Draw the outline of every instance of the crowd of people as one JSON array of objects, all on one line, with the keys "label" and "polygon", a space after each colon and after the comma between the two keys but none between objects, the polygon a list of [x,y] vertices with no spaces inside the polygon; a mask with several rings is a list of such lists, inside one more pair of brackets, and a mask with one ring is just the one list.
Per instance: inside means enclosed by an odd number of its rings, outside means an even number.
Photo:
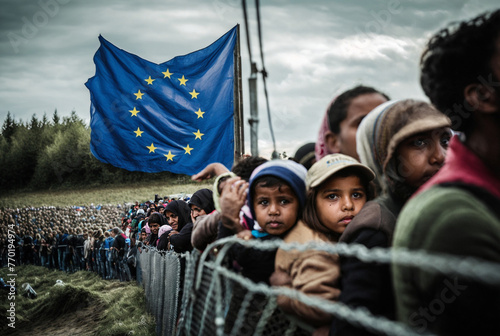
[{"label": "crowd of people", "polygon": [[[113,228],[123,227],[121,218],[125,212],[122,206],[93,206],[87,207],[76,206],[67,208],[46,207],[38,208],[6,209],[0,210],[0,217],[2,224],[0,231],[0,251],[2,267],[13,265],[30,264],[68,272],[74,272],[80,270],[92,270],[97,272],[105,278],[117,278],[115,262],[111,255],[114,238],[119,232]],[[9,243],[13,243],[15,256],[9,258]],[[129,246],[132,245],[127,237]]]},{"label": "crowd of people", "polygon": [[[134,275],[133,255],[141,244],[162,250],[180,253],[206,249],[209,244],[224,237],[235,236],[243,240],[280,240],[297,243],[358,244],[368,247],[406,248],[475,258],[500,263],[500,97],[500,11],[495,11],[439,31],[428,43],[421,60],[421,86],[432,103],[410,99],[393,100],[375,88],[359,85],[339,95],[329,105],[316,143],[302,147],[292,160],[268,160],[258,157],[243,157],[230,170],[215,162],[191,178],[198,180],[216,177],[213,188],[197,190],[189,200],[137,203],[128,207],[109,207],[77,209],[2,210],[3,223],[15,223],[19,247],[19,261],[65,270],[92,269],[106,278],[131,279]],[[353,308],[363,308],[375,315],[399,321],[420,332],[430,331],[443,335],[500,334],[496,316],[500,308],[500,288],[397,264],[365,263],[354,257],[339,256],[320,251],[259,250],[235,244],[228,255],[228,267],[257,283],[293,288],[306,294],[341,303]],[[316,327],[315,335],[371,335],[370,331],[289,297],[278,296],[278,304],[281,309]],[[226,322],[228,333],[246,292],[245,288],[235,286]],[[2,227],[3,241],[7,231]]]}]

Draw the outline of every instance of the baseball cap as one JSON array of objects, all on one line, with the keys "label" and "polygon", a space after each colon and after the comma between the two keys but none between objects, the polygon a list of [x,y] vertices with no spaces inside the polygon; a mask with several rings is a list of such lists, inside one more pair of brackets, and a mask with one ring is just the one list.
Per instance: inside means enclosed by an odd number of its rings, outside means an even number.
[{"label": "baseball cap", "polygon": [[307,188],[310,189],[318,186],[334,174],[335,174],[344,169],[349,168],[356,168],[359,173],[369,181],[373,180],[375,177],[375,173],[368,167],[360,163],[355,159],[349,156],[342,154],[331,154],[327,155],[317,162],[309,169],[306,180]]}]

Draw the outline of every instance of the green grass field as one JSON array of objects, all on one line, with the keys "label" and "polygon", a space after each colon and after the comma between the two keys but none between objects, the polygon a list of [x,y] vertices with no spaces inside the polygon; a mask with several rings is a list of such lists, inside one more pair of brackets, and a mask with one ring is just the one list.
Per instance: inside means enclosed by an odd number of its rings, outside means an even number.
[{"label": "green grass field", "polygon": [[63,190],[9,193],[0,196],[0,208],[13,208],[51,206],[61,207],[77,205],[82,206],[86,206],[92,204],[122,204],[126,202],[153,200],[156,193],[161,197],[168,195],[182,193],[191,194],[202,188],[212,188],[212,179],[205,183],[188,183],[184,180],[178,184],[174,182],[153,181],[149,184],[142,183],[134,185],[106,186],[99,188],[84,188],[69,190]]}]

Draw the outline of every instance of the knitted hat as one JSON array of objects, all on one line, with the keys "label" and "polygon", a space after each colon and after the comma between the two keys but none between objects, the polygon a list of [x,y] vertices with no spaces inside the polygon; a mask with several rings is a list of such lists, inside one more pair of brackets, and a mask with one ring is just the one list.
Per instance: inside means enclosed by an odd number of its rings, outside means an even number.
[{"label": "knitted hat", "polygon": [[361,164],[355,159],[349,156],[342,154],[328,154],[310,168],[307,174],[306,184],[308,189],[316,187],[338,172],[347,168],[356,168],[360,174],[364,176],[366,180],[370,181],[374,179],[375,175],[373,171],[365,165]]},{"label": "knitted hat", "polygon": [[299,200],[300,208],[304,207],[306,196],[306,185],[305,183],[307,172],[306,168],[300,164],[290,160],[272,160],[257,167],[252,174],[249,181],[249,192],[247,198],[247,202],[250,208],[253,218],[256,218],[252,200],[254,197],[252,190],[255,182],[261,177],[266,176],[274,176],[286,182],[294,192],[298,199]]}]

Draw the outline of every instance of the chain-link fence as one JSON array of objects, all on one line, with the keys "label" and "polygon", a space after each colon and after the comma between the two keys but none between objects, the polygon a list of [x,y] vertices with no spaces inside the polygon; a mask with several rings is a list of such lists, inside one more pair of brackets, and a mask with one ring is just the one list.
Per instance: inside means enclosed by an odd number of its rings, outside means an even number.
[{"label": "chain-link fence", "polygon": [[500,286],[500,268],[497,264],[470,259],[447,256],[431,255],[423,252],[377,248],[369,249],[361,245],[333,244],[313,244],[301,245],[270,241],[264,242],[255,240],[245,241],[234,238],[226,238],[209,245],[203,254],[196,251],[189,254],[180,255],[173,252],[159,252],[155,249],[145,248],[140,255],[139,261],[149,309],[157,319],[157,335],[197,336],[212,335],[278,335],[310,335],[314,328],[301,321],[282,312],[276,303],[276,296],[284,295],[329,313],[354,325],[382,335],[431,335],[417,333],[405,325],[371,314],[368,310],[361,308],[351,308],[343,304],[309,296],[289,288],[268,286],[262,283],[257,284],[233,271],[228,263],[228,252],[231,246],[238,243],[250,247],[265,250],[280,248],[287,250],[294,249],[298,250],[315,249],[346,256],[355,257],[365,262],[389,263],[394,262],[448,275],[458,275],[482,283]]},{"label": "chain-link fence", "polygon": [[146,299],[146,304],[150,312],[155,316],[157,335],[174,335],[178,313],[178,309],[181,295],[180,290],[180,286],[182,282],[180,258],[174,253],[168,252],[160,252],[155,249],[147,248],[143,248],[139,254],[138,272],[141,276],[145,291]]}]

